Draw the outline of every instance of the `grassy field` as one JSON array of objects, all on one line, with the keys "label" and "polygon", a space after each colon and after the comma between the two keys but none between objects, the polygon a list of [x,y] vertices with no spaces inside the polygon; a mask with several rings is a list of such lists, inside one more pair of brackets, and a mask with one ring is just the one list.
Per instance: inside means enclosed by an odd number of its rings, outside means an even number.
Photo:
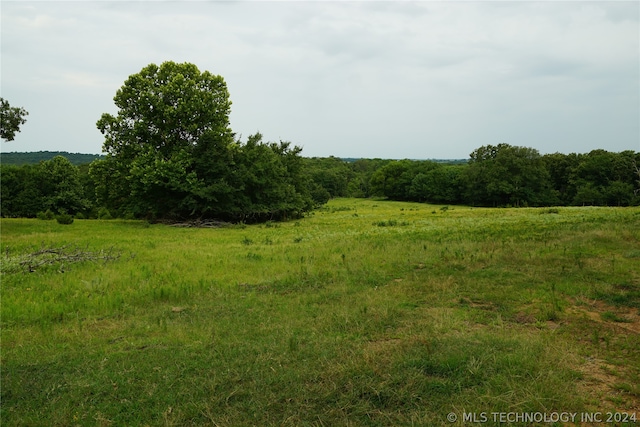
[{"label": "grassy field", "polygon": [[341,198],[300,221],[213,229],[179,228],[134,221],[77,220],[70,226],[53,221],[1,219],[1,420],[3,426],[189,426],[312,426],[479,425],[464,417],[487,415],[486,425],[498,424],[491,413],[615,413],[640,414],[640,208],[479,209]]}]

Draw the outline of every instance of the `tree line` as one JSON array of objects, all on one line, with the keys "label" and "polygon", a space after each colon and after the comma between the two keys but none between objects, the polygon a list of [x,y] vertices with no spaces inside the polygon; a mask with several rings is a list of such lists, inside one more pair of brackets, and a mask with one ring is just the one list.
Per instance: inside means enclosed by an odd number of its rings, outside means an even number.
[{"label": "tree line", "polygon": [[[129,77],[115,95],[117,115],[103,114],[96,125],[105,138],[102,157],[88,164],[74,165],[67,157],[59,156],[30,165],[0,165],[1,215],[5,217],[50,217],[54,214],[104,218],[111,217],[178,220],[191,219],[214,219],[236,222],[255,222],[299,217],[334,197],[384,197],[388,199],[446,204],[465,204],[477,206],[640,205],[640,154],[632,151],[618,153],[596,150],[586,154],[562,154],[540,155],[536,149],[505,144],[483,146],[472,152],[468,161],[448,164],[434,161],[363,159],[348,161],[336,158],[302,158],[300,148],[288,142],[265,142],[259,132],[242,141],[234,135],[229,123],[231,101],[223,78],[186,63],[165,62],[159,66],[151,64]],[[12,140],[25,122],[26,111],[2,101],[2,139]]]},{"label": "tree line", "polygon": [[0,163],[6,165],[15,165],[36,164],[42,161],[50,160],[57,156],[62,156],[69,160],[73,164],[77,166],[90,163],[93,161],[104,157],[103,155],[95,154],[75,153],[71,153],[63,151],[40,151],[36,152],[10,152],[0,153]]},{"label": "tree line", "polygon": [[466,164],[449,164],[432,161],[365,159],[348,161],[338,158],[304,158],[299,155],[299,150],[288,143],[263,143],[261,135],[255,134],[244,144],[237,142],[224,146],[209,140],[209,147],[198,158],[200,163],[173,172],[181,176],[172,183],[162,180],[169,172],[161,168],[154,171],[141,171],[146,180],[136,180],[139,194],[146,194],[139,200],[128,199],[126,186],[131,177],[119,175],[104,159],[77,166],[61,155],[32,165],[0,165],[1,216],[6,217],[35,217],[41,212],[66,213],[82,218],[212,218],[231,221],[257,221],[298,216],[336,197],[381,197],[393,200],[494,207],[499,206],[625,206],[640,205],[640,153],[628,151],[618,153],[596,150],[583,154],[556,154],[539,155],[535,149],[507,145],[485,146],[475,150]]},{"label": "tree line", "polygon": [[627,206],[640,204],[640,153],[629,150],[617,153],[600,149],[582,154],[566,154],[558,153],[542,155],[533,148],[500,144],[480,147],[472,152],[467,163],[462,164],[458,162],[450,164],[432,161],[365,159],[347,162],[337,158],[305,159],[314,186],[313,192],[326,197],[384,197],[392,200],[425,202],[440,204],[460,204],[489,207],[560,206],[583,205],[604,206]]}]

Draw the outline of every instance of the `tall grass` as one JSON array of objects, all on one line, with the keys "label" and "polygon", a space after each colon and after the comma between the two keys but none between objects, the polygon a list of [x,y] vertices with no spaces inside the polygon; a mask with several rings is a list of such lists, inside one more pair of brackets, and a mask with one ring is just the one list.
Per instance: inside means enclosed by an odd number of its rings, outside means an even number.
[{"label": "tall grass", "polygon": [[0,411],[3,425],[447,425],[449,412],[524,412],[634,410],[640,398],[640,344],[637,331],[640,302],[640,209],[634,208],[480,209],[378,201],[341,199],[297,222],[252,225],[243,228],[183,229],[132,221],[77,221],[67,226],[48,221],[3,219],[0,249],[4,266],[43,247],[73,245],[96,251],[113,247],[122,253],[117,261],[54,265],[28,273],[2,271],[2,404]]}]

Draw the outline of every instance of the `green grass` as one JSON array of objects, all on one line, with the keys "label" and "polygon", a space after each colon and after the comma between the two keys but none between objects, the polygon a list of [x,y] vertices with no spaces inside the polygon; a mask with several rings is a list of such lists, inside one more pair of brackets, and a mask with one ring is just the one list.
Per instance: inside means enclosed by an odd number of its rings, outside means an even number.
[{"label": "green grass", "polygon": [[[1,422],[5,426],[105,425],[326,426],[451,425],[446,414],[469,412],[633,411],[640,400],[640,344],[638,328],[640,301],[640,208],[484,209],[341,198],[299,221],[216,229],[175,228],[136,221],[77,220],[65,226],[52,221],[1,219],[1,337]],[[111,250],[120,254],[118,259],[44,265],[30,273],[15,267],[31,253],[66,245],[94,253]]]}]

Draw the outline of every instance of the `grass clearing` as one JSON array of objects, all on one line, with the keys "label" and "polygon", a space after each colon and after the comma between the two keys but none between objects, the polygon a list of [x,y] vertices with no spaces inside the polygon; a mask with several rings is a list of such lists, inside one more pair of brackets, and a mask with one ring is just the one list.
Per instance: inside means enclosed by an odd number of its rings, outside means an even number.
[{"label": "grass clearing", "polygon": [[[306,218],[292,222],[213,229],[178,228],[135,221],[75,221],[70,226],[39,220],[2,219],[2,266],[41,249],[66,246],[97,254],[113,248],[120,258],[44,266],[31,273],[2,269],[2,396],[1,417],[3,425],[369,425],[462,425],[463,412],[640,412],[640,263],[640,208],[485,209],[339,198]],[[459,417],[457,424],[446,420],[451,411]]]}]

